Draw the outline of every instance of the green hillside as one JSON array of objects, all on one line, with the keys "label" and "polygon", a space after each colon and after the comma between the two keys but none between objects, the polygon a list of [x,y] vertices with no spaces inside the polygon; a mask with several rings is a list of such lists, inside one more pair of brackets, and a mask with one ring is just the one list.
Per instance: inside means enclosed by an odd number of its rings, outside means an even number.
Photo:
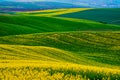
[{"label": "green hillside", "polygon": [[10,35],[23,34],[33,33],[46,32],[56,32],[60,31],[58,32],[65,31],[118,31],[120,30],[120,26],[114,25],[104,24],[96,22],[85,20],[79,19],[65,18],[51,17],[47,17],[31,16],[0,16],[0,36]]},{"label": "green hillside", "polygon": [[73,13],[65,14],[59,15],[62,17],[77,18],[82,19],[86,19],[95,21],[103,23],[107,24],[105,23],[110,24],[116,24],[120,25],[120,9],[119,8],[115,9],[116,8],[112,9],[114,8],[104,9],[105,8],[101,9],[93,9],[82,11],[77,12]]},{"label": "green hillside", "polygon": [[119,51],[120,53],[120,37],[119,39],[120,33],[118,32],[114,32],[110,31],[112,32],[61,32],[41,33],[31,34],[21,35],[1,36],[0,39],[0,73],[0,78],[5,80],[10,79],[14,80],[19,79],[17,80],[26,79],[26,80],[33,79],[40,79],[45,80],[50,79],[54,80],[55,79],[63,80],[68,79],[81,79],[85,80],[90,79],[88,80],[99,79],[105,79],[105,80],[109,79],[111,80],[120,79],[120,63],[120,58],[117,56],[120,56]]},{"label": "green hillside", "polygon": [[[17,15],[0,15],[0,80],[120,80],[120,36],[120,25],[114,25],[119,23],[119,18],[118,14],[119,10],[117,9],[89,9],[85,8],[81,9],[82,8],[78,9],[70,9],[50,10],[37,11],[25,12],[20,12],[14,13]],[[83,15],[89,18],[82,18],[78,15]],[[105,24],[109,22],[111,24]],[[58,17],[55,15],[60,15]],[[94,15],[96,17],[91,17]],[[113,22],[110,21],[117,21]],[[109,12],[112,11],[112,13]]]},{"label": "green hillside", "polygon": [[[71,59],[75,60],[80,57],[81,58],[82,56],[82,61],[83,59],[84,63],[87,63],[88,65],[87,61],[90,60],[88,61],[92,60],[97,62],[102,63],[113,65],[119,65],[120,61],[118,56],[120,55],[119,52],[120,40],[119,36],[120,36],[119,32],[69,32],[67,33],[48,33],[36,34],[20,35],[12,36],[0,37],[0,44],[5,44],[18,45],[22,45],[31,46],[31,47],[28,48],[28,47],[23,48],[23,51],[22,48],[22,47],[17,46],[13,46],[11,49],[8,45],[8,48],[5,48],[5,46],[2,48],[0,49],[4,50],[4,49],[10,52],[15,52],[13,53],[19,52],[23,53],[27,56],[25,53],[29,50],[30,50],[31,54],[33,53],[33,52],[38,54],[39,53],[43,52],[45,54],[49,52],[46,51],[50,51],[49,53],[51,54],[53,54],[53,53],[59,56],[57,53],[60,53],[59,50],[56,50],[52,52],[51,51],[55,49],[50,48],[52,49],[46,48],[45,52],[44,52],[44,47],[43,48],[43,51],[42,50],[42,48],[37,46],[41,46],[53,47],[54,48],[61,49],[67,51],[71,52],[72,53],[78,57],[76,59],[72,58]],[[34,46],[33,49],[31,49],[33,45],[37,47],[35,48]],[[79,63],[80,63],[79,59],[78,62]],[[24,48],[25,50],[25,52],[24,53]],[[40,56],[36,57],[39,58],[39,57]],[[62,52],[65,53],[64,51]],[[29,53],[28,55],[30,55]],[[85,57],[85,61],[84,59]],[[67,60],[67,57],[66,58]]]},{"label": "green hillside", "polygon": [[0,52],[1,54],[0,59],[3,60],[37,60],[44,61],[63,62],[61,61],[66,62],[64,61],[69,62],[73,62],[77,63],[77,59],[78,61],[79,59],[73,56],[70,52],[54,48],[42,46],[28,46],[16,45],[18,46],[14,45],[0,45]]}]

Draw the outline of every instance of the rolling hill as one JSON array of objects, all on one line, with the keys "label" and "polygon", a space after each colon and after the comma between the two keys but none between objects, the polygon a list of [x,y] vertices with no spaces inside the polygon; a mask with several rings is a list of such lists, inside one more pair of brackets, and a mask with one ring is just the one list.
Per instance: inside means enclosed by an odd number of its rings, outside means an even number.
[{"label": "rolling hill", "polygon": [[76,18],[80,19],[84,19],[96,21],[103,23],[110,24],[116,24],[120,25],[120,14],[119,16],[120,12],[120,9],[118,8],[119,9],[115,8],[110,8],[108,9],[93,9],[82,11],[77,12],[73,13],[65,14],[59,15],[62,17]]},{"label": "rolling hill", "polygon": [[91,21],[79,19],[64,18],[56,17],[47,17],[31,16],[0,16],[0,36],[10,35],[25,34],[33,33],[50,32],[56,32],[73,31],[118,31],[120,30],[120,26],[114,25],[105,24]]},{"label": "rolling hill", "polygon": [[29,16],[27,15],[32,16],[55,16],[65,14],[77,12],[91,9],[92,8],[68,8],[70,9],[66,8],[61,8],[63,9],[55,9],[43,10],[29,11],[21,12],[17,12],[16,15],[22,15]]},{"label": "rolling hill", "polygon": [[[1,13],[0,18],[0,73],[0,79],[3,80],[34,80],[32,79],[39,80],[99,80],[120,80],[120,57],[119,59],[120,53],[120,25],[108,24],[105,22],[103,22],[96,20],[97,19],[103,20],[99,18],[101,17],[96,18],[95,20],[89,19],[90,20],[85,19],[81,19],[76,17],[70,18],[70,14],[80,13],[87,11],[100,10],[104,10],[102,9],[91,9],[87,8],[81,9],[76,8],[74,9],[57,9],[51,10],[35,11],[15,12],[2,15]],[[119,17],[115,17],[111,19],[114,20],[119,20]],[[112,11],[114,12],[109,14],[113,14],[117,12]],[[108,19],[107,15],[105,19]],[[66,16],[64,17],[59,17],[61,16]],[[107,22],[110,23],[110,20]],[[94,15],[98,16],[98,14]]]},{"label": "rolling hill", "polygon": [[[46,33],[36,34],[20,35],[12,36],[0,37],[0,44],[9,44],[12,46],[1,45],[4,47],[0,47],[2,50],[2,52],[6,52],[7,50],[6,56],[10,51],[12,54],[9,54],[14,56],[13,54],[18,53],[18,54],[21,53],[21,56],[26,56],[22,58],[26,58],[28,55],[33,55],[35,52],[36,56],[38,53],[38,57],[37,55],[36,58],[39,58],[39,53],[40,54],[48,56],[51,56],[46,54],[50,54],[54,56],[55,56],[55,53],[59,58],[59,54],[57,53],[61,53],[61,58],[62,56],[62,51],[63,50],[63,53],[65,53],[65,51],[70,51],[66,54],[72,61],[72,59],[75,60],[78,58],[80,57],[81,60],[81,56],[83,61],[88,64],[87,61],[94,60],[98,62],[103,63],[114,65],[119,65],[119,57],[116,56],[119,56],[120,55],[119,52],[119,48],[120,44],[119,40],[120,38],[118,37],[120,34],[116,32],[67,32],[69,33],[65,32],[67,33]],[[74,53],[74,57],[76,54],[76,59],[70,57],[71,54],[72,53]],[[25,46],[14,46],[16,45],[27,45]],[[43,48],[39,46],[48,46],[45,48],[43,47]],[[83,63],[77,59],[78,63]],[[30,53],[28,54],[27,55],[27,51],[30,51]],[[61,51],[57,49],[59,49],[63,49]],[[117,58],[115,60],[114,57],[116,57]],[[111,56],[112,57],[114,58],[112,60]],[[48,47],[54,47],[52,48],[50,48]],[[54,48],[57,48],[56,50]],[[35,58],[34,55],[33,58]],[[64,56],[63,57],[66,55],[64,54]],[[85,60],[83,59],[86,58]],[[45,53],[44,51],[45,50]],[[22,55],[23,54],[25,55]],[[72,55],[73,57],[73,54]],[[111,55],[108,55],[109,54]],[[32,59],[32,56],[31,57]],[[67,60],[67,57],[66,58]],[[41,61],[41,58],[40,59]],[[89,60],[86,60],[87,59]]]},{"label": "rolling hill", "polygon": [[[7,78],[12,79],[27,79],[25,80],[34,79],[38,79],[42,78],[43,80],[52,79],[59,79],[63,80],[67,78],[68,79],[79,79],[83,78],[85,80],[89,78],[90,80],[97,79],[102,79],[104,78],[113,80],[116,79],[120,79],[119,74],[120,76],[119,61],[119,36],[119,32],[117,33],[104,32],[98,33],[96,38],[93,38],[96,40],[93,42],[88,40],[88,38],[83,40],[79,40],[83,38],[84,34],[90,35],[91,33],[86,33],[87,32],[79,33],[73,32],[75,33],[47,33],[46,36],[44,32],[44,34],[37,34],[13,36],[0,37],[0,55],[1,53],[0,60],[0,69],[1,79],[3,79],[7,80]],[[100,42],[102,41],[103,37],[100,39],[101,36],[104,36],[105,40],[101,43]],[[56,34],[60,35],[61,36],[55,38]],[[84,44],[79,45],[77,44],[79,43],[83,43]],[[81,34],[82,38],[77,35]],[[72,39],[68,37],[69,36],[70,36],[72,35]],[[77,39],[73,38],[73,37],[78,37]],[[109,34],[110,38],[107,38]],[[114,42],[112,45],[111,42]],[[44,45],[45,46],[40,46],[40,45]],[[98,36],[99,38],[98,40],[97,38]],[[115,46],[114,44],[115,42],[116,44]],[[63,48],[62,46],[64,46],[64,50]],[[96,34],[96,33],[92,33],[93,34]],[[66,38],[66,40],[63,39]],[[86,76],[86,78],[83,77]],[[86,45],[89,44],[88,46]],[[102,47],[100,46],[103,45]],[[74,49],[77,48],[76,50]],[[18,75],[17,77],[15,76]]]},{"label": "rolling hill", "polygon": [[[7,36],[0,37],[0,55],[1,53],[0,60],[0,71],[2,76],[0,76],[1,78],[7,80],[6,78],[15,79],[27,79],[25,80],[34,79],[38,79],[42,78],[43,80],[52,79],[58,79],[63,80],[67,78],[68,79],[79,79],[91,79],[89,80],[98,79],[104,79],[104,78],[112,80],[117,79],[119,80],[120,71],[119,67],[120,59],[118,56],[120,56],[119,52],[120,48],[120,44],[119,40],[120,40],[119,36],[120,36],[119,32],[65,32],[61,33],[59,32],[53,33],[42,33],[34,34]],[[18,75],[18,77],[15,76]],[[56,76],[59,75],[59,77]],[[28,73],[26,74],[23,73]],[[5,78],[2,77],[7,77]]]}]

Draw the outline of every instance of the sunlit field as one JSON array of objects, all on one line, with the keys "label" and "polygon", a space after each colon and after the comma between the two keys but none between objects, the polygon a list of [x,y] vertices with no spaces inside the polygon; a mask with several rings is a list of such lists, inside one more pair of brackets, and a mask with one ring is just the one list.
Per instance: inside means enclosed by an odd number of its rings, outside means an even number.
[{"label": "sunlit field", "polygon": [[120,50],[119,46],[120,44],[118,35],[119,37],[119,32],[71,32],[63,33],[65,32],[61,33],[48,33],[21,35],[10,36],[0,37],[0,44],[1,42],[0,49],[1,58],[0,65],[0,72],[1,70],[0,76],[1,80],[6,80],[10,79],[11,80],[19,80],[23,79],[28,80],[33,79],[40,80],[38,79],[45,80],[97,80],[95,79],[104,80],[119,80],[120,78],[120,69],[119,65],[120,61],[119,54],[119,50]]},{"label": "sunlit field", "polygon": [[33,62],[31,61],[29,62],[25,61],[27,62],[21,61],[15,61],[11,62],[7,61],[3,61],[2,66],[0,68],[0,73],[1,71],[0,76],[1,80],[3,79],[4,80],[34,80],[32,79],[39,80],[97,80],[95,79],[104,80],[119,80],[120,78],[120,70],[118,69],[112,69],[99,67],[89,66],[80,65],[76,64],[67,63],[63,62],[65,63],[55,62],[56,63],[50,62],[44,62],[36,61],[38,62],[33,61]]},{"label": "sunlit field", "polygon": [[[16,12],[12,12],[15,14],[11,14],[7,13],[4,15],[0,15],[0,80],[120,80],[120,36],[120,26],[117,21],[117,24],[108,24],[111,22],[106,23],[95,20],[88,19],[78,18],[74,17],[75,14],[85,12],[83,11],[89,12],[90,10],[93,11],[95,10],[91,8],[71,8],[69,9],[59,9],[35,11]],[[117,20],[119,19],[115,16],[113,20]],[[88,17],[92,17],[90,16],[88,15]],[[98,16],[97,13],[96,16]],[[108,17],[105,18],[108,19]]]},{"label": "sunlit field", "polygon": [[19,12],[18,14],[24,15],[28,16],[26,15],[37,16],[55,16],[65,14],[77,12],[91,9],[93,8],[74,8],[66,9],[62,8],[64,9],[58,9],[48,10],[34,11],[30,11],[26,12],[28,11],[24,12]]}]

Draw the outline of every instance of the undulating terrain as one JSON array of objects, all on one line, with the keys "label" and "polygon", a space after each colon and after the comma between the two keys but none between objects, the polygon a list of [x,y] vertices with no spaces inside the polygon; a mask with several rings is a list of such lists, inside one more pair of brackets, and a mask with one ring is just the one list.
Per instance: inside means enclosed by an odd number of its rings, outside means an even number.
[{"label": "undulating terrain", "polygon": [[101,9],[97,8],[99,9],[86,10],[81,12],[80,11],[75,13],[66,14],[60,15],[63,17],[77,18],[80,19],[86,19],[96,21],[107,24],[119,24],[120,26],[120,14],[119,16],[120,12],[120,9],[118,8],[110,9],[112,8],[104,8],[106,9],[100,8]]},{"label": "undulating terrain", "polygon": [[4,13],[0,15],[0,80],[120,80],[120,24],[120,15],[119,17],[120,9],[103,9],[81,8],[71,8],[69,9],[64,9],[42,10],[33,11],[17,12],[11,12],[15,14]]}]

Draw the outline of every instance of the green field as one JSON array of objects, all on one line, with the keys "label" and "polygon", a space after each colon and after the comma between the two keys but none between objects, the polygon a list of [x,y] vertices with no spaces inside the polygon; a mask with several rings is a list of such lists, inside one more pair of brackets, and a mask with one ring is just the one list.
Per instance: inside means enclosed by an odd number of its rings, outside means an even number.
[{"label": "green field", "polygon": [[62,17],[76,18],[81,19],[86,19],[96,21],[107,24],[115,24],[120,25],[120,8],[115,8],[117,9],[94,9],[90,10],[92,9],[88,10],[82,11],[66,14],[60,15]]},{"label": "green field", "polygon": [[118,31],[120,30],[120,26],[116,25],[112,25],[106,24],[101,23],[87,20],[77,19],[69,18],[53,17],[48,17],[32,16],[0,16],[0,36],[10,35],[23,34],[35,33],[48,32],[56,32],[60,31],[58,32],[71,31]]},{"label": "green field", "polygon": [[[0,71],[0,80],[120,80],[120,36],[120,25],[110,24],[105,24],[107,23],[100,22],[97,20],[86,19],[80,18],[78,15],[78,19],[73,16],[69,16],[72,14],[80,13],[88,11],[99,11],[99,9],[82,9],[77,8],[73,9],[61,9],[37,11],[25,12],[19,12],[15,14],[17,15],[0,15]],[[110,12],[116,13],[112,8]],[[100,9],[101,14],[102,12],[101,10],[105,11],[107,9]],[[115,20],[120,20],[117,16]],[[61,15],[66,17],[59,17],[62,16]],[[106,22],[110,23],[111,21]],[[92,13],[89,14],[93,15]],[[101,16],[103,15],[102,13]]]}]

